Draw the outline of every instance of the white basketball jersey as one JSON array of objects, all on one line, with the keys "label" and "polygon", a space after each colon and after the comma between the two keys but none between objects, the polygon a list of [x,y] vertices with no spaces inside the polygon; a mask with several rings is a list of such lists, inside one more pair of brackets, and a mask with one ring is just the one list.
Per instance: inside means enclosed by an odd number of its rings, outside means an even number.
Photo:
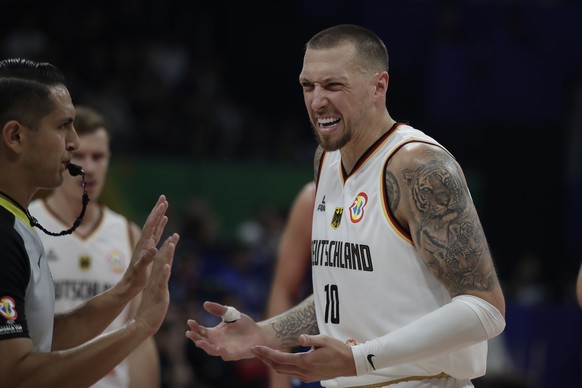
[{"label": "white basketball jersey", "polygon": [[[87,236],[80,236],[77,232],[67,236],[53,237],[40,232],[53,279],[55,291],[55,309],[57,313],[72,310],[88,299],[110,288],[120,280],[130,261],[134,242],[132,241],[129,221],[124,217],[103,206],[101,218],[93,232]],[[71,227],[66,225],[48,208],[43,200],[34,200],[29,207],[30,212],[47,230],[58,231]],[[92,387],[102,388],[125,388],[129,387],[128,361],[124,361]],[[111,324],[105,331],[111,330],[121,326],[129,319],[127,307]]]},{"label": "white basketball jersey", "polygon": [[[361,157],[350,174],[343,172],[340,151],[324,153],[317,189],[313,220],[312,249],[313,288],[318,325],[321,332],[352,345],[383,336],[414,321],[448,303],[452,300],[445,287],[436,279],[415,249],[409,236],[391,218],[384,193],[385,166],[391,155],[405,143],[419,141],[439,145],[434,139],[407,125],[397,124],[381,138]],[[322,381],[322,385],[329,387],[344,387],[379,383],[411,376],[430,376],[449,371],[452,364],[467,363],[467,376],[453,376],[460,379],[474,378],[485,372],[486,342],[467,348],[421,361],[378,370],[373,374]]]}]

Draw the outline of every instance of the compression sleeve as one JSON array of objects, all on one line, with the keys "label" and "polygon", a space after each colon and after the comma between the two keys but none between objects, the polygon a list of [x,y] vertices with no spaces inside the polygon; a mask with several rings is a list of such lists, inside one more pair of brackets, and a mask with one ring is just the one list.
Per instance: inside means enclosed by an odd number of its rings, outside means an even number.
[{"label": "compression sleeve", "polygon": [[490,339],[500,334],[505,327],[505,321],[502,315],[494,306],[482,299],[471,295],[462,295],[454,298],[451,302],[411,323],[379,338],[373,339],[352,347],[352,350],[358,376],[368,374],[376,370],[404,363],[408,363],[455,350]]}]

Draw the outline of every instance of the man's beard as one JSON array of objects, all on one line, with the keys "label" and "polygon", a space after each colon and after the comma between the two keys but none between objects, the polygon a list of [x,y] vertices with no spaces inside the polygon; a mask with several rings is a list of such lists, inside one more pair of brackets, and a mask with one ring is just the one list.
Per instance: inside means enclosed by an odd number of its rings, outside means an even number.
[{"label": "man's beard", "polygon": [[352,137],[352,133],[348,131],[344,132],[344,133],[338,140],[327,139],[320,135],[317,129],[313,128],[316,139],[321,147],[326,151],[330,152],[338,150],[342,148],[347,144],[348,144]]}]

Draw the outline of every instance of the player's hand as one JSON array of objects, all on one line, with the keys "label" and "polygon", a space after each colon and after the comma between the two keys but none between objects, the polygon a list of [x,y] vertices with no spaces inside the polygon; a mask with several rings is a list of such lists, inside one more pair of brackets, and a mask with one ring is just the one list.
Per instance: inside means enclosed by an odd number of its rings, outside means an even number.
[{"label": "player's hand", "polygon": [[356,376],[356,369],[352,353],[351,347],[338,340],[326,335],[321,334],[317,335],[300,335],[299,342],[301,346],[312,347],[308,352],[290,353],[278,351],[265,346],[254,346],[251,350],[252,353],[277,372],[283,374],[295,377],[305,382],[310,382],[319,381],[344,376]]},{"label": "player's hand", "polygon": [[[245,314],[241,314],[240,318],[234,322],[230,323],[222,322],[212,328],[205,327],[200,325],[194,320],[188,320],[187,324],[191,330],[186,332],[186,337],[192,340],[196,347],[204,350],[207,354],[220,357],[226,361],[236,360],[255,357],[250,350],[254,345],[260,344],[264,344],[266,341],[260,327],[256,323],[252,318]],[[215,316],[220,318],[228,311],[228,306],[208,301],[203,304],[205,310]]]},{"label": "player's hand", "polygon": [[141,301],[135,316],[135,320],[151,335],[155,334],[159,329],[166,315],[169,306],[170,298],[168,286],[175,249],[179,239],[179,235],[174,233],[163,243],[153,262],[150,275],[141,296]]},{"label": "player's hand", "polygon": [[127,288],[126,292],[129,297],[133,297],[143,290],[146,284],[148,277],[150,265],[158,252],[156,247],[164,231],[168,218],[165,214],[168,208],[168,202],[165,196],[161,195],[145,221],[141,235],[134,249],[130,263],[121,281]]}]

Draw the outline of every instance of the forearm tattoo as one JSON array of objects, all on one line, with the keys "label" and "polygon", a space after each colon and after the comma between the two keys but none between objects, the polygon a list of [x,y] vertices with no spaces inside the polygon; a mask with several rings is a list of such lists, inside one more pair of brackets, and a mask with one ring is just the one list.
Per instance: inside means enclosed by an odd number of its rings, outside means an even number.
[{"label": "forearm tattoo", "polygon": [[489,251],[483,230],[471,201],[467,188],[457,169],[450,160],[439,157],[422,165],[415,170],[402,170],[402,178],[410,190],[410,194],[414,205],[419,214],[418,220],[419,224],[415,230],[416,243],[432,273],[443,282],[453,297],[469,290],[488,291],[498,281],[489,256]]},{"label": "forearm tattoo", "polygon": [[280,319],[275,319],[271,324],[276,336],[281,342],[282,347],[292,347],[297,346],[298,342],[297,342],[299,335],[303,334],[314,335],[319,334],[314,303],[312,298],[310,298],[291,310],[286,314],[282,315]]}]

